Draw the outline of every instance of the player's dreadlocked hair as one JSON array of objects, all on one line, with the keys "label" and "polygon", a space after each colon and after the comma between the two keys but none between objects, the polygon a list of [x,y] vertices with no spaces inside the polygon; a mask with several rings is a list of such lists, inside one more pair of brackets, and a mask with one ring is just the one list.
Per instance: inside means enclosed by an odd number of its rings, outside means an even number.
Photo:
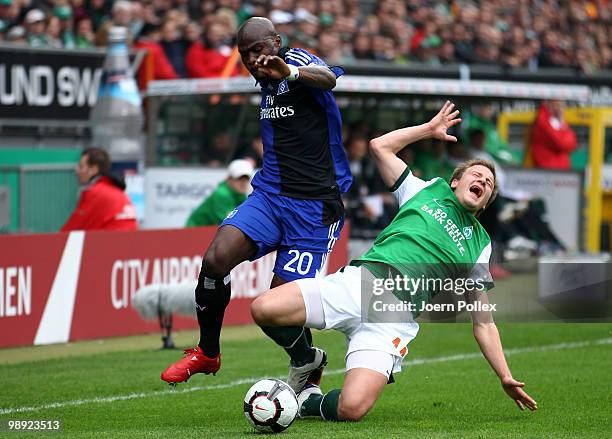
[{"label": "player's dreadlocked hair", "polygon": [[480,165],[485,167],[489,169],[492,173],[494,178],[494,186],[492,194],[489,200],[482,210],[479,214],[491,205],[497,196],[499,189],[497,181],[495,168],[494,164],[489,161],[482,159],[473,159],[462,163],[455,168],[449,182],[450,183],[454,180],[460,180],[466,170],[474,166]]}]

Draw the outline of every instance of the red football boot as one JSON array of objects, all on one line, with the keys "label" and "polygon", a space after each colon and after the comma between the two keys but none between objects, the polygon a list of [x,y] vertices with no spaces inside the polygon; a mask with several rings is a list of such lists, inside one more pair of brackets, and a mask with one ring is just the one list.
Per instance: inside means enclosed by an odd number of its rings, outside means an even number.
[{"label": "red football boot", "polygon": [[213,358],[209,358],[204,354],[199,346],[184,350],[185,357],[168,367],[161,375],[161,379],[171,384],[185,382],[193,375],[197,373],[211,374],[215,375],[221,366],[220,354]]}]

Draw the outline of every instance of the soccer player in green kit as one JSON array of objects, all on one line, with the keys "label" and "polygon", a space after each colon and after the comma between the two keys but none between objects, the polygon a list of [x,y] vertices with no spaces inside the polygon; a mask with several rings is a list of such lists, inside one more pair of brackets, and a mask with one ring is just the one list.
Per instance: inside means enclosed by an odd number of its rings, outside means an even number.
[{"label": "soccer player in green kit", "polygon": [[[324,277],[298,280],[273,289],[259,297],[252,304],[252,314],[257,324],[264,326],[303,326],[321,329],[337,329],[347,336],[346,375],[343,387],[323,394],[317,385],[307,385],[298,395],[301,416],[319,416],[326,420],[345,421],[360,421],[375,404],[393,372],[399,372],[409,342],[416,336],[419,326],[413,319],[420,310],[416,306],[403,314],[407,319],[383,323],[364,320],[363,303],[372,304],[362,295],[371,295],[377,280],[393,281],[397,274],[415,279],[433,276],[449,279],[468,278],[481,288],[466,293],[469,303],[478,307],[472,314],[474,336],[484,356],[499,378],[503,389],[521,410],[537,410],[537,403],[521,388],[525,385],[513,378],[506,361],[498,331],[489,311],[486,291],[492,284],[488,266],[491,249],[490,238],[475,217],[493,201],[497,192],[494,165],[483,160],[469,161],[455,168],[450,184],[440,178],[424,181],[414,176],[406,165],[396,154],[409,144],[419,140],[432,137],[445,141],[457,141],[446,131],[460,121],[452,103],[447,101],[438,114],[428,123],[393,131],[370,141],[370,147],[382,177],[400,205],[400,210],[392,222],[377,238],[372,248],[338,272]],[[391,288],[399,303],[412,303],[420,307],[435,295],[420,290],[406,301],[398,285]],[[416,267],[422,267],[423,273],[416,272]],[[306,344],[302,349],[313,349]]]}]

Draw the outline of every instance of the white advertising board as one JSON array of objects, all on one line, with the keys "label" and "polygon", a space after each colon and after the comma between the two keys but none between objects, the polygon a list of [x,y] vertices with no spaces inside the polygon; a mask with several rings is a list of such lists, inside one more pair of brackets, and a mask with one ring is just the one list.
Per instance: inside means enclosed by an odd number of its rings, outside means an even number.
[{"label": "white advertising board", "polygon": [[152,167],[146,169],[144,187],[145,212],[143,224],[143,228],[150,229],[179,228],[184,226],[189,215],[215,188],[219,183],[227,177],[227,169],[203,168]]},{"label": "white advertising board", "polygon": [[506,187],[510,190],[520,190],[530,193],[533,197],[544,199],[547,211],[547,216],[551,229],[568,249],[575,250],[579,248],[579,234],[581,207],[582,176],[579,172],[565,171],[553,171],[530,169],[515,169],[507,168],[506,173]]}]

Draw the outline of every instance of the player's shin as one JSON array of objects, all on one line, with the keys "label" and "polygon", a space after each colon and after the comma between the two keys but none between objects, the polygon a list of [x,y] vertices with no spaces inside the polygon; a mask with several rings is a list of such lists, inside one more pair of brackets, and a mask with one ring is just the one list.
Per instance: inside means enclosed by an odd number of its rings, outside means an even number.
[{"label": "player's shin", "polygon": [[200,329],[200,340],[199,345],[206,356],[212,358],[217,356],[220,351],[219,339],[224,316],[225,310],[230,300],[231,290],[230,275],[220,278],[208,278],[202,269],[199,278],[195,293],[196,307],[198,321]]},{"label": "player's shin", "polygon": [[300,416],[304,417],[307,416],[320,416],[322,419],[332,421],[340,421],[338,414],[338,407],[341,390],[339,389],[335,389],[325,394],[311,394],[302,404],[300,408]]},{"label": "player's shin", "polygon": [[268,326],[261,326],[263,332],[280,346],[283,347],[291,359],[292,365],[298,367],[314,361],[315,353],[309,342],[304,328],[297,326],[274,327]]},{"label": "player's shin", "polygon": [[309,346],[311,346],[313,345],[313,341],[312,332],[310,328],[304,327],[304,332],[306,336],[307,341]]}]

